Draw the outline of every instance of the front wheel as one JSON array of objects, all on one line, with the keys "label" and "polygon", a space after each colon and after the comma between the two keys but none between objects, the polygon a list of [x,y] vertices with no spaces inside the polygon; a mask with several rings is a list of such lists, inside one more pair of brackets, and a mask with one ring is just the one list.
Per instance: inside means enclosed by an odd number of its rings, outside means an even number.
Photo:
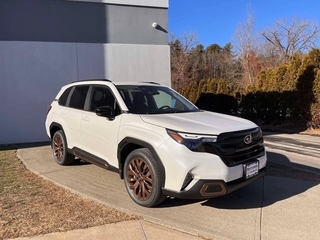
[{"label": "front wheel", "polygon": [[130,153],[127,158],[124,165],[124,180],[127,191],[134,202],[142,206],[147,207],[152,207],[159,204],[164,201],[167,197],[162,194],[160,180],[160,170],[157,163],[148,149],[144,148],[142,149],[137,149]]},{"label": "front wheel", "polygon": [[60,165],[68,165],[72,163],[73,163],[75,157],[67,151],[67,143],[66,138],[62,130],[59,130],[54,133],[52,140],[52,148],[54,160]]}]

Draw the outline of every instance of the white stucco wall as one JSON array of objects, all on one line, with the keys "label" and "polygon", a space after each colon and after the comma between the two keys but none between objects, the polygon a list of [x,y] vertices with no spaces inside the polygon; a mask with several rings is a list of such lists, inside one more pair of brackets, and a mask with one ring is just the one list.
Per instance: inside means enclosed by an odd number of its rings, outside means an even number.
[{"label": "white stucco wall", "polygon": [[48,141],[45,133],[44,124],[47,107],[51,102],[62,85],[77,80],[92,78],[105,78],[115,81],[154,81],[170,86],[170,46],[162,45],[102,44],[78,43],[36,42],[28,42],[0,41],[0,115],[0,144]]}]

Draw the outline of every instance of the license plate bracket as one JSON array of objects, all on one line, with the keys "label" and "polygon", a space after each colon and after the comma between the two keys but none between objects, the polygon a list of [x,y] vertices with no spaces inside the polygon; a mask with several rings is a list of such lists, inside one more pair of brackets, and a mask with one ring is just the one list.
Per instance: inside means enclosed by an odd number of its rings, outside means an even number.
[{"label": "license plate bracket", "polygon": [[258,174],[259,172],[259,161],[254,161],[243,165],[244,173],[244,178],[247,179],[248,179]]}]

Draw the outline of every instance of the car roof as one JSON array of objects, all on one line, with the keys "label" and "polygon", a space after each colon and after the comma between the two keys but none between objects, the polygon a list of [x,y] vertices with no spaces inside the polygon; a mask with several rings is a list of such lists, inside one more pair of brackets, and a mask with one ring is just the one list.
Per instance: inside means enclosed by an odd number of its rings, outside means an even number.
[{"label": "car roof", "polygon": [[71,84],[74,85],[78,83],[83,84],[91,84],[105,82],[109,82],[117,86],[124,85],[133,85],[137,86],[146,85],[161,85],[161,84],[154,82],[142,82],[144,81],[138,82],[112,82],[111,80],[105,79],[88,79],[84,80],[80,80],[72,82]]}]

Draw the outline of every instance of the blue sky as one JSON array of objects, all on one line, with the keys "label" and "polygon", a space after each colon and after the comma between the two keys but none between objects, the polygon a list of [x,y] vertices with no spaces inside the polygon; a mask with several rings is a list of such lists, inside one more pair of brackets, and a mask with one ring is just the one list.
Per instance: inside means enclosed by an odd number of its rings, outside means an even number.
[{"label": "blue sky", "polygon": [[222,47],[229,42],[233,41],[239,22],[246,22],[248,14],[248,8],[255,20],[255,29],[258,32],[266,27],[273,28],[275,21],[283,19],[291,20],[295,17],[300,20],[309,20],[315,22],[320,26],[320,0],[229,0],[169,0],[169,33],[174,35],[176,38],[180,37],[185,33],[197,32],[197,41],[206,47],[211,44],[217,43]]}]

